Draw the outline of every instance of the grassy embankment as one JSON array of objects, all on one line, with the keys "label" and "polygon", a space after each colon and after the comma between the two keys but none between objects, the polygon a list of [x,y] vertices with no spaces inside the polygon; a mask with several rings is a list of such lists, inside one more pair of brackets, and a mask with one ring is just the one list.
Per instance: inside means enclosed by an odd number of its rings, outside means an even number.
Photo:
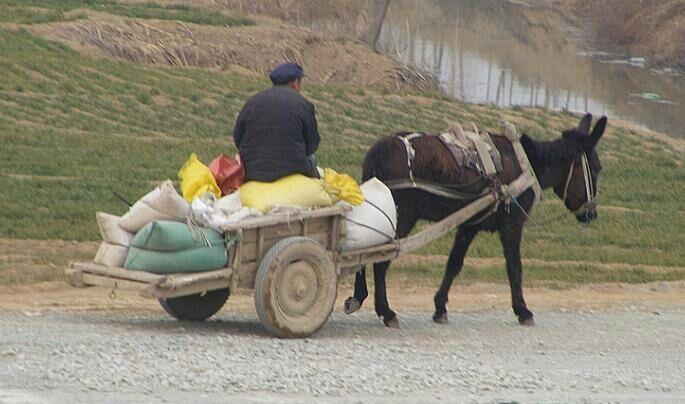
[{"label": "grassy embankment", "polygon": [[[172,179],[190,152],[195,152],[207,162],[220,152],[233,152],[229,136],[233,119],[246,97],[268,85],[232,71],[145,66],[85,56],[57,43],[38,38],[25,31],[0,29],[0,140],[2,155],[0,162],[0,239],[69,240],[98,240],[93,212],[100,210],[123,215],[127,208],[111,194],[112,190],[134,200],[168,177]],[[616,126],[609,130],[599,149],[605,169],[600,184],[600,219],[582,229],[570,215],[553,224],[527,229],[523,246],[527,280],[560,286],[568,283],[612,281],[639,282],[685,278],[685,259],[684,160],[682,151],[657,138]],[[446,127],[449,121],[474,121],[484,128],[495,129],[504,117],[537,138],[549,138],[576,123],[576,118],[565,114],[525,109],[505,110],[459,103],[434,94],[393,94],[386,90],[308,84],[305,94],[315,103],[324,140],[318,156],[322,164],[359,176],[364,153],[377,138],[405,128],[432,132]],[[23,252],[9,251],[0,264],[0,282],[59,278],[62,266],[69,258],[89,258],[82,248],[67,249],[41,257],[47,268],[36,274],[16,274]],[[432,256],[422,264],[404,263],[397,272],[428,278],[431,284],[442,272],[442,262],[452,243],[446,238],[424,248],[421,254]],[[507,279],[500,260],[485,260],[467,265],[461,280],[501,281]],[[482,235],[472,247],[469,257],[502,258],[500,244],[493,235]],[[563,211],[560,201],[551,193],[533,218],[541,223]],[[2,0],[0,6],[17,2]]]},{"label": "grassy embankment", "polygon": [[49,1],[33,0],[0,0],[0,22],[7,22],[21,24],[30,24],[66,21],[85,18],[84,12],[89,10],[127,17],[147,19],[152,18],[160,20],[173,20],[196,24],[220,26],[254,25],[254,21],[243,17],[229,16],[213,11],[181,4],[160,4],[153,2],[126,4],[121,4],[112,0],[53,0]]}]

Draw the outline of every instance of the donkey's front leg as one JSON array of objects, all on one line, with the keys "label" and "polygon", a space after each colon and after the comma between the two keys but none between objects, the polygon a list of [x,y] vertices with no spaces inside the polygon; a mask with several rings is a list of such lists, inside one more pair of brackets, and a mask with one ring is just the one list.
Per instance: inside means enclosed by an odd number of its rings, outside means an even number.
[{"label": "donkey's front leg", "polygon": [[512,304],[513,311],[516,314],[521,325],[534,325],[533,313],[528,310],[523,296],[522,285],[522,267],[520,251],[520,247],[523,229],[523,222],[516,222],[504,225],[500,228],[500,237],[503,247],[506,263],[506,267],[511,290]]}]

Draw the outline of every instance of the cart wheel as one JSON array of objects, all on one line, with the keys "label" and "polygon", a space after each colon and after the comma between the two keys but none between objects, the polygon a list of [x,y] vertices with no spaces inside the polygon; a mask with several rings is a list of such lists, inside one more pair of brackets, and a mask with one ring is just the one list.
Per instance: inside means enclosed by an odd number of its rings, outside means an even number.
[{"label": "cart wheel", "polygon": [[276,336],[288,338],[309,336],[317,331],[325,324],[333,309],[337,293],[337,279],[335,268],[328,255],[326,250],[318,241],[305,237],[292,237],[281,240],[271,247],[260,263],[256,276],[254,297],[257,312],[262,323],[270,333]]},{"label": "cart wheel", "polygon": [[167,313],[179,320],[198,321],[204,321],[220,310],[228,299],[230,293],[228,288],[213,290],[208,292],[172,298],[158,299],[161,306]]}]

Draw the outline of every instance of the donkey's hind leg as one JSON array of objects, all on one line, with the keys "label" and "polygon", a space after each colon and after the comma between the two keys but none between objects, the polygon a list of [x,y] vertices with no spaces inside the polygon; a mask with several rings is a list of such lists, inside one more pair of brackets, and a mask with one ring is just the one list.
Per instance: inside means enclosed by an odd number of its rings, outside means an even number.
[{"label": "donkey's hind leg", "polygon": [[386,292],[386,277],[387,271],[390,265],[390,261],[383,262],[374,264],[374,279],[375,285],[374,289],[375,311],[379,318],[381,318],[385,325],[390,328],[399,328],[399,322],[396,313],[390,309]]},{"label": "donkey's hind leg", "polygon": [[[390,261],[374,264],[374,270],[375,292],[374,298],[375,304],[375,310],[377,314],[383,321],[385,325],[391,328],[399,328],[399,324],[396,317],[396,313],[389,308],[389,304],[387,300],[385,280]],[[368,295],[367,285],[365,275],[365,267],[356,274],[354,295],[347,298],[344,304],[344,310],[346,314],[351,314],[357,311],[361,306]]]},{"label": "donkey's hind leg", "polygon": [[[374,296],[376,313],[383,319],[385,325],[390,327],[397,328],[399,324],[396,318],[396,313],[389,309],[386,292],[385,279],[387,270],[390,265],[390,261],[374,264],[375,291]],[[344,304],[344,309],[347,314],[353,313],[359,309],[368,295],[367,285],[365,275],[365,269],[363,269],[356,274],[354,292],[353,296],[347,298]],[[402,204],[400,201],[399,206],[397,228],[397,234],[398,238],[404,238],[410,233],[418,220],[418,216],[414,210],[412,204]]]},{"label": "donkey's hind leg", "polygon": [[[386,326],[390,328],[399,328],[399,324],[396,313],[390,309],[387,297],[386,284],[386,277],[387,271],[391,263],[390,261],[386,261],[374,264],[374,290],[375,310],[377,314],[383,321]],[[411,231],[415,225],[418,219],[418,215],[412,210],[404,208],[400,205],[398,218],[397,235],[400,239],[406,237]]]},{"label": "donkey's hind leg", "polygon": [[352,314],[360,309],[364,301],[368,296],[368,292],[366,279],[365,274],[365,267],[363,267],[355,274],[355,281],[354,292],[353,296],[347,298],[344,303],[344,310],[346,314]]}]

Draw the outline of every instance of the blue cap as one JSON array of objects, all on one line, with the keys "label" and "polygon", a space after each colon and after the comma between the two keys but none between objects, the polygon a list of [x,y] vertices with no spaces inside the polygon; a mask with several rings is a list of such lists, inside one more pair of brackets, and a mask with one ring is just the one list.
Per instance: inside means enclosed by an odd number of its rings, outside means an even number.
[{"label": "blue cap", "polygon": [[302,67],[297,64],[291,63],[286,63],[278,66],[271,72],[269,76],[273,84],[278,85],[282,84],[286,84],[298,79],[302,78],[304,76]]}]

